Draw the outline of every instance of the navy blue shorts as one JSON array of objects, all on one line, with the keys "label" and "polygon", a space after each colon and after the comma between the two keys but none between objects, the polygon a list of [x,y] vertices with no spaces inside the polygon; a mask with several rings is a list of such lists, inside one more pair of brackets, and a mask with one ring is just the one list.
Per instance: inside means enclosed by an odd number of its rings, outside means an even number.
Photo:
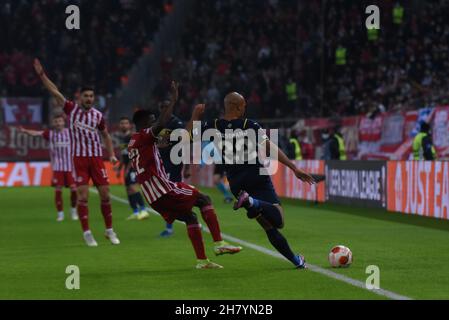
[{"label": "navy blue shorts", "polygon": [[239,174],[233,177],[228,177],[229,182],[231,191],[236,198],[241,190],[245,190],[251,197],[273,204],[280,204],[280,201],[276,193],[270,177],[265,175],[253,174],[255,173],[250,171],[248,172]]}]

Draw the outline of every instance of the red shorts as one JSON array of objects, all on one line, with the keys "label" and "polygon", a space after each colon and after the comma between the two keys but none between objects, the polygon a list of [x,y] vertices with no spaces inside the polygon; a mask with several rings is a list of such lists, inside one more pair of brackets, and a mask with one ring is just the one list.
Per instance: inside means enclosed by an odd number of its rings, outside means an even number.
[{"label": "red shorts", "polygon": [[199,191],[195,188],[189,185],[182,182],[177,182],[176,184],[177,188],[182,189],[187,189],[192,191],[192,194],[178,193],[174,190],[172,190],[155,201],[156,202],[151,203],[151,207],[159,213],[160,213],[166,222],[171,224],[179,217],[184,215],[188,215],[192,213],[192,209],[197,201],[199,195]]},{"label": "red shorts", "polygon": [[72,172],[58,171],[53,171],[52,185],[55,187],[71,187],[71,188],[76,186],[75,181],[73,177]]},{"label": "red shorts", "polygon": [[109,181],[106,169],[105,168],[103,160],[101,157],[73,157],[73,162],[75,181],[78,186],[84,185],[88,185],[91,178],[95,186],[109,185]]}]

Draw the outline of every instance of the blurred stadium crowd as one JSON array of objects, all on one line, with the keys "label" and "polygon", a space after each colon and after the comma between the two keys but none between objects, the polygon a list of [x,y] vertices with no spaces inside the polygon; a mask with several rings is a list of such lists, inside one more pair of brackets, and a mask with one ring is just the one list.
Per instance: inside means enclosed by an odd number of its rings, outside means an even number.
[{"label": "blurred stadium crowd", "polygon": [[[171,10],[170,3],[162,0],[113,0],[79,1],[48,0],[42,1],[2,0],[0,7],[0,32],[2,41],[0,43],[0,96],[39,96],[44,92],[32,68],[32,59],[36,56],[42,59],[52,77],[64,92],[75,92],[82,83],[94,84],[98,93],[105,95],[112,94],[122,81],[126,81],[127,72],[140,56],[150,51],[152,37],[159,26],[160,21],[166,12]],[[66,30],[65,25],[66,14],[55,14],[64,11],[69,4],[79,5],[82,27],[78,30]]]},{"label": "blurred stadium crowd", "polygon": [[[381,1],[324,1],[320,0],[300,1],[278,0],[255,1],[199,1],[184,32],[181,56],[164,64],[164,70],[179,75],[186,86],[183,97],[186,103],[180,112],[184,117],[188,116],[190,106],[197,100],[205,101],[218,107],[224,94],[234,89],[244,93],[252,110],[260,118],[284,117],[339,116],[365,113],[377,109],[382,110],[415,109],[428,104],[448,102],[448,86],[447,71],[449,67],[449,24],[444,22],[449,13],[449,2],[443,0],[417,3],[411,8],[411,2]],[[381,31],[369,32],[365,27],[365,8],[372,2],[379,5],[381,14]]]},{"label": "blurred stadium crowd", "polygon": [[[304,118],[318,116],[341,116],[366,113],[373,110],[408,110],[431,104],[448,102],[449,24],[444,21],[449,15],[449,2],[444,0],[426,1],[371,1],[381,8],[381,30],[368,32],[365,25],[367,1],[323,0],[267,0],[249,1],[227,0],[197,1],[184,30],[178,56],[166,56],[161,62],[163,76],[153,92],[156,98],[166,92],[165,85],[172,77],[179,79],[182,85],[179,113],[182,118],[188,118],[193,103],[204,100],[218,114],[222,96],[231,90],[240,91],[247,97],[250,115],[259,118]],[[0,9],[0,96],[39,96],[44,93],[33,71],[31,61],[36,54],[40,57],[63,92],[75,92],[80,83],[93,83],[100,95],[112,95],[119,86],[127,83],[127,73],[140,56],[152,52],[151,41],[163,16],[172,10],[172,2],[164,0],[125,0],[69,1],[81,7],[83,28],[76,32],[63,28],[66,16],[53,14],[70,3],[61,0],[31,1],[3,0]]]}]

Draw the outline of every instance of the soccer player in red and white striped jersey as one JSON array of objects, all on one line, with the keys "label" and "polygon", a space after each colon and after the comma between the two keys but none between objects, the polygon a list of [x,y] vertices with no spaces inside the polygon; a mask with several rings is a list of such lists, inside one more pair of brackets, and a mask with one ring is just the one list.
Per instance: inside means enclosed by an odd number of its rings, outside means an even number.
[{"label": "soccer player in red and white striped jersey", "polygon": [[170,119],[178,94],[177,84],[172,82],[172,96],[169,104],[162,109],[158,120],[154,123],[154,116],[147,110],[138,110],[133,117],[133,121],[136,126],[137,132],[132,135],[128,148],[129,157],[137,174],[137,180],[141,186],[146,199],[153,209],[160,213],[167,223],[173,223],[175,219],[186,222],[188,235],[192,243],[198,261],[197,268],[222,268],[221,266],[209,261],[206,256],[201,230],[197,217],[192,211],[192,207],[199,207],[202,216],[209,228],[215,244],[214,250],[217,255],[228,253],[238,253],[242,248],[233,246],[223,241],[218,220],[210,198],[206,195],[201,193],[195,188],[182,182],[174,182],[170,181],[165,171],[158,147],[158,135]]},{"label": "soccer player in red and white striped jersey", "polygon": [[105,235],[113,244],[119,244],[120,242],[112,227],[112,213],[109,190],[109,181],[102,157],[102,152],[101,137],[103,140],[111,163],[115,165],[118,161],[114,154],[112,141],[107,129],[102,113],[93,107],[95,98],[94,91],[92,87],[85,87],[81,89],[79,100],[79,104],[65,99],[56,86],[46,75],[41,64],[38,59],[35,59],[34,64],[35,71],[39,76],[44,85],[54,97],[58,105],[63,106],[64,111],[68,118],[69,124],[74,175],[76,180],[78,204],[77,207],[85,241],[88,246],[98,246],[94,238],[88,224],[88,204],[89,182],[91,178],[98,190],[101,200],[101,210],[105,223],[106,228]]},{"label": "soccer player in red and white striped jersey", "polygon": [[75,181],[72,175],[72,165],[71,146],[69,129],[65,128],[65,120],[63,115],[59,114],[53,117],[53,129],[40,131],[20,128],[21,132],[33,136],[42,136],[45,140],[49,141],[49,146],[51,165],[53,173],[52,183],[55,188],[55,203],[57,211],[57,221],[63,221],[64,217],[62,191],[62,187],[69,187],[71,190],[71,216],[73,220],[77,220],[78,218],[76,207],[77,198]]}]

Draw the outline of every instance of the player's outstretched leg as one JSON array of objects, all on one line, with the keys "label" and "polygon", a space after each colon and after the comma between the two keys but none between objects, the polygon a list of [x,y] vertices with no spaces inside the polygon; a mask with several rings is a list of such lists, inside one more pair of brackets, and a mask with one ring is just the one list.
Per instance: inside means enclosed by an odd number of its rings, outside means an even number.
[{"label": "player's outstretched leg", "polygon": [[109,194],[109,187],[106,185],[96,187],[98,188],[101,201],[101,211],[103,216],[106,229],[105,232],[105,237],[110,240],[111,244],[117,245],[120,244],[120,240],[118,238],[116,234],[113,230],[112,223],[112,211]]},{"label": "player's outstretched leg", "polygon": [[301,269],[306,268],[305,260],[302,255],[295,255],[291,249],[285,237],[280,233],[278,229],[272,226],[269,221],[266,220],[264,216],[260,216],[256,218],[258,222],[264,229],[270,242],[276,249],[281,254],[287,259],[294,264],[296,268]]},{"label": "player's outstretched leg", "polygon": [[303,256],[294,254],[284,236],[278,230],[284,226],[283,217],[280,205],[277,205],[264,201],[250,197],[246,191],[242,190],[239,194],[237,201],[234,205],[234,211],[242,207],[246,209],[248,218],[253,219],[255,218],[264,229],[270,242],[277,250],[280,253],[287,259],[293,263],[296,267],[301,269],[305,268],[305,260]]},{"label": "player's outstretched leg", "polygon": [[211,201],[210,197],[204,194],[200,193],[198,197],[197,201],[195,205],[200,208],[201,214],[209,229],[215,244],[214,251],[216,255],[229,254],[234,254],[240,252],[243,248],[239,246],[235,246],[231,245],[223,240],[221,234],[220,227],[216,213]]},{"label": "player's outstretched leg", "polygon": [[239,194],[238,198],[234,205],[234,211],[242,207],[246,209],[247,211],[248,218],[253,219],[262,216],[271,223],[270,224],[276,228],[283,228],[283,219],[282,214],[278,208],[274,204],[261,200],[251,197],[246,191],[242,190]]},{"label": "player's outstretched leg", "polygon": [[205,249],[200,226],[196,217],[194,213],[189,214],[191,215],[185,215],[177,218],[177,219],[186,223],[187,231],[190,240],[193,246],[197,260],[196,269],[218,269],[223,268],[222,266],[210,261],[206,256]]},{"label": "player's outstretched leg", "polygon": [[55,204],[57,211],[57,221],[60,222],[64,220],[63,202],[62,193],[62,189],[60,186],[56,186],[55,189]]}]

